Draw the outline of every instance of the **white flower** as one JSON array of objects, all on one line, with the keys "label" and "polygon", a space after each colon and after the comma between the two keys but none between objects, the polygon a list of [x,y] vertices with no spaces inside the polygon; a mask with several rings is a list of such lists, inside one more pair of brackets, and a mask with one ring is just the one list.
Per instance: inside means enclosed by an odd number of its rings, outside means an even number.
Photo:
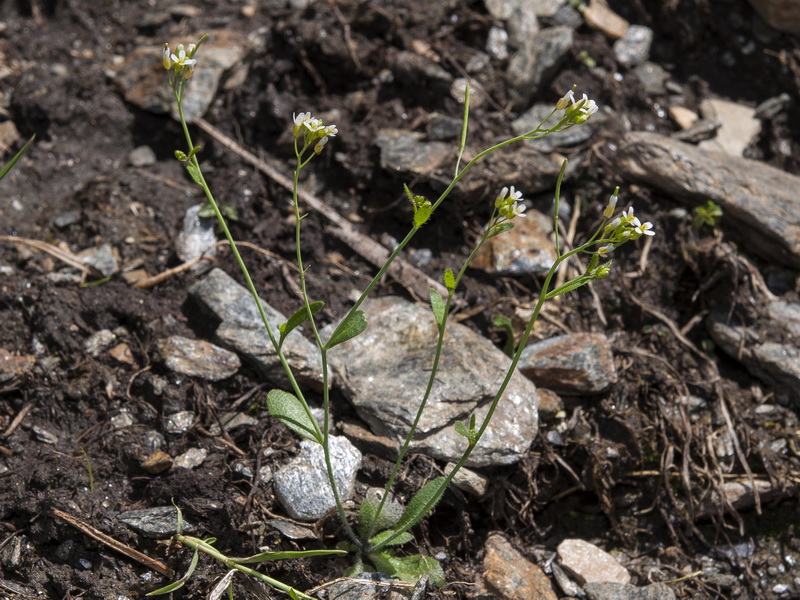
[{"label": "white flower", "polygon": [[298,114],[293,113],[293,121],[296,126],[300,127],[307,119],[311,118],[311,112],[302,112]]},{"label": "white flower", "polygon": [[173,53],[170,57],[173,63],[175,63],[176,69],[182,67],[188,67],[190,70],[193,69],[196,63],[196,59],[188,58],[185,50],[183,44],[179,44],[176,49],[176,53]]},{"label": "white flower", "polygon": [[597,104],[584,93],[581,99],[576,102],[573,97],[573,105],[566,113],[574,124],[579,124],[584,122],[597,112],[598,108]]},{"label": "white flower", "polygon": [[614,245],[612,244],[608,244],[603,246],[602,246],[597,249],[597,254],[602,258],[606,258],[608,254],[609,253],[614,250]]},{"label": "white flower", "polygon": [[166,70],[170,70],[172,65],[171,54],[170,48],[168,43],[165,43],[162,53],[162,61],[163,65]]},{"label": "white flower", "polygon": [[329,125],[325,127],[324,128],[324,133],[325,137],[335,137],[338,133],[338,129],[336,125]]},{"label": "white flower", "polygon": [[632,206],[624,211],[621,216],[622,221],[628,224],[632,224],[634,220],[638,220],[634,215],[634,210]]},{"label": "white flower", "polygon": [[563,110],[567,108],[570,103],[574,104],[574,87],[568,91],[556,104],[556,110]]},{"label": "white flower", "polygon": [[324,126],[322,120],[318,118],[307,118],[303,123],[303,125],[308,131],[313,133],[323,129]]},{"label": "white flower", "polygon": [[520,191],[515,191],[515,190],[514,186],[511,186],[509,195],[508,197],[516,203],[517,202],[521,200],[522,196],[522,192]]},{"label": "white flower", "polygon": [[497,198],[499,199],[497,200],[504,200],[507,196],[509,189],[506,185],[501,191]]},{"label": "white flower", "polygon": [[526,209],[526,205],[524,203],[514,202],[512,209],[514,217],[525,217],[526,215],[524,214]]},{"label": "white flower", "polygon": [[618,192],[619,188],[617,187],[614,194],[610,197],[607,205],[604,210],[603,214],[604,214],[605,218],[611,218],[615,210],[618,200]]},{"label": "white flower", "polygon": [[654,236],[655,234],[652,223],[648,222],[644,222],[646,223],[637,224],[635,228],[635,232],[641,235]]}]

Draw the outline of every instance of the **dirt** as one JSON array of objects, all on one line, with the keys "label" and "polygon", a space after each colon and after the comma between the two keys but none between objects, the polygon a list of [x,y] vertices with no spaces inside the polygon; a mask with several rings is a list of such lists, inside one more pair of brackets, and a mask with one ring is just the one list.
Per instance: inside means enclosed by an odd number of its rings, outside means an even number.
[{"label": "dirt", "polygon": [[[479,501],[451,492],[416,534],[424,553],[441,554],[449,584],[432,596],[470,598],[477,593],[484,541],[490,531],[503,531],[526,556],[547,569],[559,541],[574,536],[616,551],[639,585],[666,580],[680,598],[779,598],[800,596],[797,411],[711,346],[701,325],[683,332],[704,356],[698,357],[668,325],[684,326],[720,297],[742,308],[757,295],[728,245],[723,220],[719,231],[694,230],[672,199],[638,186],[634,206],[658,228],[643,273],[638,270],[641,247],[619,253],[613,275],[594,286],[603,310],[583,291],[555,304],[536,335],[602,330],[613,339],[620,382],[601,397],[565,399],[565,417],[543,422],[537,441],[518,465],[492,470],[489,496]],[[432,111],[460,118],[461,106],[448,92],[389,75],[399,49],[425,54],[455,76],[483,47],[493,21],[481,2],[317,2],[304,11],[261,1],[251,16],[245,3],[202,2],[177,6],[158,0],[146,3],[34,1],[5,4],[0,39],[3,117],[20,131],[5,160],[34,132],[36,144],[1,185],[0,234],[60,245],[74,253],[110,243],[124,272],[141,268],[153,276],[179,264],[173,247],[186,209],[203,199],[171,154],[183,144],[179,125],[169,117],[145,111],[123,100],[112,67],[137,48],[191,40],[194,33],[227,29],[266,39],[265,50],[250,52],[248,79],[218,93],[205,118],[239,143],[289,169],[285,134],[292,111],[334,112],[340,133],[311,171],[314,192],[376,240],[403,235],[411,211],[403,203],[402,180],[381,170],[373,139],[381,127],[423,130]],[[270,485],[242,475],[241,466],[278,466],[293,456],[297,439],[258,408],[265,385],[248,366],[223,382],[213,383],[178,375],[153,362],[155,341],[170,333],[207,339],[208,331],[187,300],[187,289],[198,277],[182,271],[150,289],[135,288],[119,274],[90,285],[60,259],[22,244],[3,240],[0,244],[0,351],[19,368],[0,385],[0,597],[136,598],[167,582],[162,576],[109,548],[55,515],[60,510],[182,573],[190,554],[137,534],[114,518],[119,512],[179,502],[188,520],[231,555],[335,545],[339,531],[330,521],[321,540],[292,542],[264,523],[280,512]],[[655,29],[652,56],[682,87],[688,109],[711,95],[753,104],[787,91],[795,102],[767,123],[748,155],[796,174],[800,173],[799,57],[796,39],[770,32],[754,35],[753,12],[745,2],[610,2],[629,21]],[[536,98],[556,101],[573,83],[618,116],[586,145],[562,150],[575,166],[564,193],[599,207],[619,180],[611,158],[625,119],[635,128],[669,133],[677,128],[661,114],[663,98],[649,96],[630,73],[619,83],[612,74],[619,71],[608,38],[582,25],[565,66]],[[263,298],[286,314],[296,310],[290,195],[194,127],[211,187],[240,213],[232,234],[273,253],[245,252]],[[322,269],[311,279],[310,296],[327,300],[323,323],[341,316],[355,287],[363,286],[374,267],[327,233],[325,222],[313,216],[306,221],[306,260]],[[491,187],[464,196],[424,230],[414,246],[433,251],[425,270],[433,278],[467,254],[472,235],[489,215]],[[473,270],[466,280],[463,311],[475,314],[464,321],[502,346],[504,337],[490,319],[529,306],[539,283],[533,278],[497,278]],[[511,134],[504,61],[491,59],[476,77],[490,100],[471,114],[476,147]],[[747,479],[747,470],[772,483],[775,493],[741,512],[707,498],[725,479]],[[281,564],[269,572],[303,590],[340,576],[345,563],[316,560]],[[166,438],[162,450],[174,457],[195,446],[209,451],[201,469],[147,472],[141,460],[152,452],[153,434]],[[411,457],[398,490],[405,498],[439,468],[424,456]],[[179,597],[201,598],[225,569],[206,559]],[[256,424],[221,435],[210,434],[221,413],[234,407],[256,416]],[[796,301],[795,274],[757,262],[775,293]],[[385,459],[368,454],[358,485],[380,484],[388,469]],[[197,422],[181,436],[166,432],[165,415],[194,410]],[[115,332],[114,351],[88,352],[87,339],[101,329]],[[129,153],[142,144],[155,150],[156,163],[143,169],[130,166]],[[741,452],[717,456],[713,443],[735,431]],[[241,280],[228,250],[220,249],[217,265]],[[386,280],[376,293],[409,295],[400,283]],[[578,221],[578,231],[588,230],[600,209],[591,208]],[[239,582],[236,597],[259,597]],[[418,194],[436,191],[420,182],[410,182]],[[532,200],[547,211],[549,193]],[[340,402],[334,418],[353,415]],[[123,413],[133,425],[114,428]],[[690,408],[681,401],[689,395],[700,399]],[[587,55],[604,70],[587,67]]]}]

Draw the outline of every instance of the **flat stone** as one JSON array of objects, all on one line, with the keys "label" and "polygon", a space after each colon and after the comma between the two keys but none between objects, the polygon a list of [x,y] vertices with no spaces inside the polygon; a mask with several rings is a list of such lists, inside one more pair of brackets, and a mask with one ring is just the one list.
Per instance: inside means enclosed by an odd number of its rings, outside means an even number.
[{"label": "flat stone", "polygon": [[423,133],[394,129],[381,129],[373,142],[380,148],[380,163],[382,168],[391,172],[407,176],[415,176],[431,179],[437,170],[454,161],[456,156],[454,144],[435,141],[425,141]]},{"label": "flat stone", "polygon": [[580,539],[568,539],[561,542],[557,548],[558,556],[562,567],[575,577],[578,583],[582,586],[588,583],[602,583],[609,582],[626,584],[630,583],[631,577],[628,571],[614,559],[611,555],[592,544]]},{"label": "flat stone", "polygon": [[[237,352],[258,370],[259,374],[272,384],[287,387],[289,383],[276,353],[267,335],[253,298],[249,291],[220,269],[213,269],[207,276],[189,289],[189,295],[207,315],[221,322],[215,333],[215,339],[220,345]],[[316,390],[322,390],[321,362],[316,347],[302,335],[298,329],[289,334],[284,342],[283,351],[301,386],[306,386]],[[278,336],[277,326],[287,321],[286,317],[262,300],[262,305],[275,335]]]},{"label": "flat stone", "polygon": [[618,61],[623,65],[629,67],[634,67],[644,62],[648,59],[653,37],[653,30],[647,27],[639,25],[631,25],[625,32],[623,36],[614,43],[613,48],[614,53]]},{"label": "flat stone", "polygon": [[796,269],[800,267],[800,196],[796,193],[800,186],[800,178],[757,161],[711,152],[656,134],[644,132],[634,132],[626,135],[615,158],[615,165],[627,177],[651,185],[691,206],[700,206],[711,200],[720,206],[724,212],[722,226],[733,233],[749,251],[764,258]]},{"label": "flat stone", "polygon": [[[335,502],[326,471],[322,445],[303,439],[300,443],[300,453],[287,464],[278,470],[274,476],[275,492],[278,500],[291,518],[303,521],[315,521],[321,518],[331,509],[335,507]],[[356,474],[361,465],[362,455],[345,437],[329,436],[330,450],[335,482],[342,501],[349,499],[353,493]]]},{"label": "flat stone", "polygon": [[573,43],[574,37],[574,30],[568,27],[558,26],[539,31],[533,38],[530,44],[516,52],[511,58],[506,74],[506,79],[509,91],[509,96],[516,110],[525,109],[531,100],[558,70],[565,59]]},{"label": "flat stone", "polygon": [[701,142],[699,146],[701,149],[722,152],[734,156],[742,156],[745,149],[756,140],[761,130],[761,122],[755,115],[755,109],[738,103],[715,99],[706,99],[701,102],[700,109],[705,118],[719,122],[720,126],[715,138]]},{"label": "flat stone", "polygon": [[656,583],[643,587],[638,587],[627,584],[606,582],[608,583],[587,583],[584,587],[584,591],[588,600],[675,600],[675,595],[671,588],[664,584],[660,583]]},{"label": "flat stone", "polygon": [[84,349],[92,356],[98,356],[111,346],[117,339],[116,334],[110,330],[106,329],[102,329],[95,332],[86,339],[84,343]]},{"label": "flat stone", "polygon": [[409,86],[420,86],[441,96],[447,93],[453,80],[453,75],[431,59],[411,51],[402,50],[396,53],[393,60],[392,71],[399,81]]},{"label": "flat stone", "polygon": [[277,530],[286,538],[294,540],[315,540],[319,537],[314,530],[300,525],[291,521],[283,519],[271,519],[264,522],[265,524]]},{"label": "flat stone", "polygon": [[0,383],[7,381],[18,375],[22,375],[30,371],[36,363],[36,358],[32,355],[20,355],[12,353],[0,347]]},{"label": "flat stone", "polygon": [[605,0],[591,0],[588,6],[583,12],[583,17],[587,25],[592,28],[602,32],[611,39],[618,39],[624,36],[630,25],[626,20],[610,9]]},{"label": "flat stone", "polygon": [[605,335],[597,333],[577,333],[559,336],[533,344],[528,345],[523,351],[519,365],[520,372],[540,386],[565,394],[583,395],[600,393],[607,390],[617,379],[611,346]]},{"label": "flat stone", "polygon": [[[752,482],[744,478],[739,481],[725,481],[719,486],[723,499],[715,489],[711,490],[708,496],[698,507],[697,516],[702,517],[717,514],[720,510],[727,511],[727,506],[731,506],[737,510],[746,510],[756,505],[756,495],[758,495],[760,502],[763,503],[781,495],[781,490],[773,486],[769,481],[755,478]],[[788,496],[788,491],[783,493]]]},{"label": "flat stone", "polygon": [[174,459],[173,464],[174,468],[193,469],[202,465],[207,455],[207,450],[204,448],[191,448]]},{"label": "flat stone", "polygon": [[431,115],[426,127],[426,133],[429,140],[436,141],[452,141],[460,138],[462,127],[462,120],[446,115],[435,113]]},{"label": "flat stone", "polygon": [[[453,479],[453,485],[462,491],[480,498],[484,496],[488,490],[489,478],[466,467],[461,467]],[[449,475],[455,466],[455,463],[447,463],[444,470],[444,475]]]},{"label": "flat stone", "polygon": [[[564,131],[550,134],[540,139],[526,140],[526,144],[541,152],[552,152],[559,148],[575,146],[588,140],[601,125],[605,118],[603,112],[598,112],[588,121],[583,124],[572,127]],[[544,122],[543,127],[551,127],[556,125],[563,116],[563,112],[559,111],[550,117],[555,101],[551,104],[536,104],[512,122],[512,131],[517,135],[521,135],[538,127]]]},{"label": "flat stone", "polygon": [[[117,515],[117,519],[129,527],[148,538],[161,539],[166,539],[176,534],[178,525],[177,512],[174,506],[162,506],[124,512]],[[184,519],[183,528],[184,533],[191,533],[195,531],[195,527]]]},{"label": "flat stone", "polygon": [[551,237],[553,230],[553,220],[538,211],[531,209],[526,212],[524,218],[517,218],[513,229],[500,235],[490,238],[479,251],[471,266],[478,269],[497,275],[546,274],[557,258]]},{"label": "flat stone", "polygon": [[148,146],[144,145],[136,148],[129,153],[129,160],[132,166],[137,167],[153,166],[156,162],[156,153]]},{"label": "flat stone", "polygon": [[564,410],[564,402],[557,393],[549,389],[539,387],[537,390],[540,400],[539,405],[539,416],[542,421],[549,421],[556,418],[560,412]]},{"label": "flat stone", "polygon": [[665,83],[669,79],[669,75],[664,68],[656,63],[649,61],[645,61],[634,68],[634,72],[648,95],[662,95],[666,93]]},{"label": "flat stone", "polygon": [[800,2],[797,0],[748,0],[764,21],[776,30],[793,34],[800,34]]},{"label": "flat stone", "polygon": [[[437,329],[430,308],[410,303],[398,298],[387,297],[366,301],[363,307],[369,325],[365,332],[347,342],[341,352],[331,352],[330,359],[342,391],[374,433],[402,442],[407,434],[426,386],[437,339]],[[456,419],[466,423],[474,413],[479,423],[486,411],[510,363],[510,359],[488,340],[461,324],[449,322],[441,364],[426,410],[421,419],[410,449],[445,461],[458,462],[466,448],[466,439],[456,432],[453,425]],[[467,462],[468,466],[488,466],[515,463],[526,452],[536,434],[538,422],[536,387],[519,373],[515,373],[498,406],[490,426]],[[331,326],[323,332],[323,337],[333,332]]]},{"label": "flat stone", "polygon": [[213,381],[219,381],[233,375],[241,367],[241,362],[236,354],[205,341],[192,339],[178,336],[159,339],[156,345],[157,358],[169,369],[190,376]]},{"label": "flat stone", "polygon": [[[326,587],[327,597],[336,600],[412,600],[426,597],[425,591],[427,579],[421,579],[417,585],[395,579],[379,573],[359,573],[355,579],[345,578],[336,581]],[[417,587],[420,591],[417,595]]]},{"label": "flat stone", "polygon": [[19,138],[20,135],[13,121],[7,120],[0,123],[0,155],[4,155],[9,151]]},{"label": "flat stone", "polygon": [[173,463],[172,458],[169,454],[160,450],[156,450],[140,460],[140,467],[149,474],[156,475],[164,472],[170,469]]},{"label": "flat stone", "polygon": [[110,244],[104,243],[98,247],[89,249],[84,251],[79,255],[83,264],[99,273],[103,277],[109,277],[115,274],[119,271],[118,257],[117,252]]},{"label": "flat stone", "polygon": [[483,581],[489,590],[504,600],[557,600],[557,596],[549,579],[539,566],[529,561],[508,542],[505,537],[494,532],[487,538],[483,563]]},{"label": "flat stone", "polygon": [[687,108],[679,106],[676,106],[668,108],[668,113],[670,117],[681,129],[685,130],[692,126],[699,118],[699,115]]},{"label": "flat stone", "polygon": [[[218,250],[214,246],[217,240],[215,229],[216,219],[200,217],[199,213],[204,204],[199,204],[191,207],[185,212],[181,230],[176,238],[175,245],[176,254],[184,262],[195,259],[203,255],[211,257],[216,256]],[[206,261],[193,266],[207,270],[209,265]]]},{"label": "flat stone", "polygon": [[554,16],[563,5],[565,5],[567,0],[529,0],[533,10],[538,17],[544,17],[549,18]]}]

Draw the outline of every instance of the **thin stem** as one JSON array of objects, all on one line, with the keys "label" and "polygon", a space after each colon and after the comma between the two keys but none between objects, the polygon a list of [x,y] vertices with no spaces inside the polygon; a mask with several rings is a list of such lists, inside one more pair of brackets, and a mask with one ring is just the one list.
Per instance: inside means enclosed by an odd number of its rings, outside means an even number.
[{"label": "thin stem", "polygon": [[559,207],[561,186],[568,161],[564,159],[557,179],[554,200],[554,243],[557,257],[561,255],[561,251],[559,237],[559,229],[558,225],[559,217]]}]

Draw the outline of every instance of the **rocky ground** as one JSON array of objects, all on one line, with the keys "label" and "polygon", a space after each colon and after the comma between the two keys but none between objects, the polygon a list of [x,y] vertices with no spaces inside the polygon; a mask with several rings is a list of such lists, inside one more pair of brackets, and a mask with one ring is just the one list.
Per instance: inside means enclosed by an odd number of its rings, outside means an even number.
[{"label": "rocky ground", "polygon": [[[217,537],[216,547],[229,554],[333,547],[343,536],[324,493],[315,450],[265,413],[264,394],[285,383],[265,343],[230,250],[220,243],[199,257],[221,235],[198,211],[204,199],[172,154],[183,142],[160,61],[161,46],[210,36],[187,96],[191,127],[208,180],[223,204],[237,212],[231,228],[276,323],[299,307],[290,192],[291,113],[310,110],[340,130],[304,176],[304,243],[311,297],[327,300],[319,324],[336,323],[412,221],[402,183],[430,199],[446,187],[456,157],[465,85],[473,89],[467,156],[535,125],[573,83],[602,107],[589,122],[564,134],[504,149],[478,165],[402,256],[403,267],[383,278],[367,311],[371,328],[333,359],[333,429],[339,482],[354,504],[385,481],[424,372],[432,325],[423,301],[445,268],[459,268],[505,184],[524,191],[529,215],[511,234],[496,238],[468,272],[456,307],[446,370],[395,491],[401,503],[458,457],[458,442],[447,424],[484,408],[502,367],[507,331],[492,324],[502,314],[520,334],[552,258],[552,191],[563,157],[570,159],[561,199],[562,242],[571,248],[598,224],[611,190],[655,226],[657,236],[617,251],[611,276],[548,304],[487,440],[455,488],[414,532],[417,548],[443,564],[445,587],[343,582],[346,559],[287,560],[266,569],[273,576],[322,597],[592,598],[790,598],[800,596],[799,401],[800,123],[797,103],[800,63],[797,39],[766,24],[745,0],[668,2],[452,1],[253,0],[188,4],[54,1],[6,4],[0,29],[0,150],[7,161],[33,133],[37,141],[0,187],[0,598],[136,598],[183,574],[192,554],[165,543],[175,531],[174,499],[193,535]],[[286,343],[304,389],[318,403],[322,381],[308,333],[295,332]],[[207,597],[226,569],[206,558],[178,597]],[[266,598],[259,586],[242,577],[233,579],[236,598]],[[574,260],[563,273],[571,277],[585,266]]]}]

